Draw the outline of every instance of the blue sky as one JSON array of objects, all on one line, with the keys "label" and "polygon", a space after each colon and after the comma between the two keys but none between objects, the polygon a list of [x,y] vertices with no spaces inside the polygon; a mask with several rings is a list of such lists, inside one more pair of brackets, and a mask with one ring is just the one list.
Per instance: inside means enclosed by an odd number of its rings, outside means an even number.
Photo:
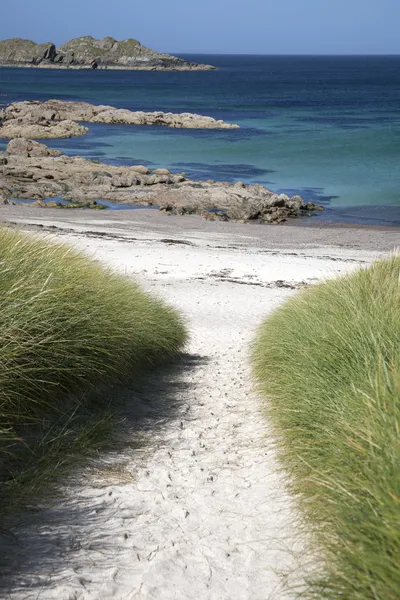
[{"label": "blue sky", "polygon": [[1,0],[0,38],[19,37],[33,39],[38,42],[53,41],[57,44],[82,35],[101,37],[110,35],[118,39],[136,38],[143,44],[160,51],[183,53],[314,54],[400,54],[400,37],[398,33],[400,18],[400,0],[139,0],[70,0],[60,3],[49,0]]}]

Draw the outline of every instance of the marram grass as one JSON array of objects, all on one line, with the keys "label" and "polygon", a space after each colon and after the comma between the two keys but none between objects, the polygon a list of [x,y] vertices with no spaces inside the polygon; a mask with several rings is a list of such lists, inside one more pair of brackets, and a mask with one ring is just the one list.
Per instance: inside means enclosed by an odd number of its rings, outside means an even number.
[{"label": "marram grass", "polygon": [[324,553],[324,565],[319,574],[310,578],[304,596],[308,598],[338,600],[398,600],[400,596],[400,257],[393,257],[346,276],[308,288],[279,307],[262,325],[253,346],[253,368],[265,400],[265,410],[275,428],[282,463],[289,475],[290,487],[298,499],[306,522],[315,533],[317,543]]},{"label": "marram grass", "polygon": [[[180,316],[162,301],[144,292],[138,285],[68,248],[2,228],[0,232],[0,473],[3,493],[7,487],[20,480],[29,486],[31,474],[35,473],[35,481],[52,470],[55,461],[65,462],[67,453],[81,452],[85,442],[93,447],[109,426],[108,417],[93,414],[93,405],[87,402],[99,386],[127,381],[139,376],[148,368],[178,352],[186,341],[186,329]],[[25,464],[27,460],[29,467],[22,473],[16,465]]]}]

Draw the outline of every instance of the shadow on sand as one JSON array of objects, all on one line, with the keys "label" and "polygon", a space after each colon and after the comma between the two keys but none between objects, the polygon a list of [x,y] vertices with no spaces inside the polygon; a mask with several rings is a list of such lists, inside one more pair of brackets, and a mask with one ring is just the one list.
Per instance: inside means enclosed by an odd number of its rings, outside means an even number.
[{"label": "shadow on sand", "polygon": [[[112,486],[129,485],[135,484],[135,472],[143,466],[146,459],[155,449],[165,444],[164,433],[167,428],[181,427],[183,421],[188,420],[190,393],[194,370],[208,362],[207,356],[183,354],[173,363],[157,369],[138,385],[113,389],[109,396],[118,400],[117,444],[112,451],[106,452],[88,465],[88,469],[80,469],[57,487],[57,496],[47,497],[24,513],[10,518],[6,524],[6,533],[0,531],[0,596],[5,599],[9,593],[16,594],[21,598],[37,598],[62,569],[65,557],[72,552],[94,551],[93,539],[89,549],[85,545],[85,530],[95,531],[97,522],[104,524],[104,497],[111,494]],[[118,540],[115,545],[102,540],[101,551],[106,554],[116,552],[116,547],[121,547]],[[132,510],[135,511],[135,500],[132,496]]]}]

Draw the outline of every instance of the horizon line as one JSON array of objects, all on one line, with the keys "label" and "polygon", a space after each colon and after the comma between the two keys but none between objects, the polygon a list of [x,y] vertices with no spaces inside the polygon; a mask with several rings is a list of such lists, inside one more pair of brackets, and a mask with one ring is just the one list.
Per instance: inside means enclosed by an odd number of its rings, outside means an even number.
[{"label": "horizon line", "polygon": [[214,56],[269,56],[300,57],[352,57],[356,56],[361,57],[380,57],[384,56],[391,57],[400,57],[400,51],[397,53],[354,53],[350,54],[344,53],[305,53],[301,54],[285,53],[255,53],[247,52],[241,53],[235,52],[231,53],[225,52],[208,52],[186,51],[169,51],[168,54],[183,55]]}]

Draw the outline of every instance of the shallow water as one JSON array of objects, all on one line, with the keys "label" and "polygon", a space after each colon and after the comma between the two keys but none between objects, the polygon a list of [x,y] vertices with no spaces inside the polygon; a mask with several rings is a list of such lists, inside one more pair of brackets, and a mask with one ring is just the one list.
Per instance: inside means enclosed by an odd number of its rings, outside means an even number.
[{"label": "shallow water", "polygon": [[66,71],[31,69],[0,69],[0,102],[28,99],[78,99],[133,109],[198,112],[241,124],[241,130],[199,131],[148,127],[90,124],[90,135],[68,140],[53,140],[48,143],[70,154],[78,154],[115,164],[144,163],[152,168],[166,167],[192,177],[263,184],[275,191],[301,195],[306,199],[324,204],[328,209],[317,218],[375,224],[400,224],[400,172],[398,168],[400,143],[400,57],[296,57],[204,56],[190,58],[220,66],[219,71],[178,73],[117,71]]},{"label": "shallow water", "polygon": [[[126,210],[149,209],[149,210],[154,209],[158,210],[160,208],[154,205],[150,206],[137,205],[131,204],[125,204],[114,202],[107,200],[98,200],[97,203],[106,207],[105,210],[109,209],[116,210]],[[46,198],[41,201],[47,204],[53,202],[57,202],[63,205],[67,205],[71,202],[61,199],[61,197],[52,197],[50,198]],[[20,204],[29,205],[33,204],[36,201],[32,199],[27,199],[11,198],[11,201],[16,203],[16,205]],[[93,209],[87,206],[82,206],[82,210],[100,210],[98,209]],[[80,208],[75,208],[72,210],[80,210]]]}]

